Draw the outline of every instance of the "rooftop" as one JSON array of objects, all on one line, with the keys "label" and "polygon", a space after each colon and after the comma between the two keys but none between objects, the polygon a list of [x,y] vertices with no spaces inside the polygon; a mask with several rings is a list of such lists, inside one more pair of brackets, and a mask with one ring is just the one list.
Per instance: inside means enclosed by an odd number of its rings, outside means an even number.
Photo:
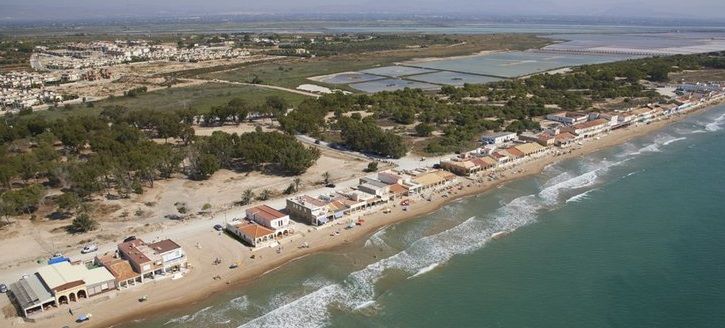
[{"label": "rooftop", "polygon": [[169,251],[181,248],[178,244],[173,241],[169,239],[165,239],[155,243],[148,244],[148,246],[152,249],[157,253],[162,254],[160,253],[165,253]]},{"label": "rooftop", "polygon": [[138,264],[150,262],[151,260],[140,248],[145,245],[143,241],[139,239],[125,242],[118,245],[119,250],[125,255],[133,262]]},{"label": "rooftop", "polygon": [[303,205],[308,204],[310,204],[319,207],[325,206],[328,203],[318,198],[315,198],[308,195],[303,195],[295,198],[293,199],[295,200]]},{"label": "rooftop", "polygon": [[544,149],[545,147],[542,146],[537,143],[536,143],[530,142],[532,143],[527,143],[518,145],[514,147],[516,149],[520,151],[525,155],[527,155],[535,153]]},{"label": "rooftop", "polygon": [[274,234],[274,231],[263,226],[255,223],[249,223],[245,223],[239,224],[235,226],[241,233],[254,239]]},{"label": "rooftop", "polygon": [[55,264],[44,266],[38,270],[38,274],[50,289],[55,291],[59,291],[71,288],[85,284],[90,285],[116,279],[105,267],[89,269],[84,265],[79,264],[75,265],[68,262],[61,262]]},{"label": "rooftop", "polygon": [[36,306],[53,299],[53,297],[43,283],[37,274],[23,276],[18,282],[12,283],[9,287],[22,309],[23,308],[28,308],[32,306]]},{"label": "rooftop", "polygon": [[575,130],[576,129],[584,129],[593,127],[601,125],[605,125],[609,123],[609,121],[605,119],[601,119],[596,119],[594,120],[581,123],[574,125]]},{"label": "rooftop", "polygon": [[268,221],[285,217],[286,215],[277,210],[266,205],[261,205],[253,207],[246,210],[247,215],[251,214],[255,217],[263,220]]},{"label": "rooftop", "polygon": [[517,133],[513,132],[504,131],[502,132],[497,132],[483,135],[482,137],[485,138],[495,138],[512,135],[513,133],[514,135]]},{"label": "rooftop", "polygon": [[98,259],[103,266],[107,268],[116,279],[118,281],[123,281],[131,279],[138,276],[139,274],[135,272],[128,261],[118,258],[111,256],[106,256]]}]

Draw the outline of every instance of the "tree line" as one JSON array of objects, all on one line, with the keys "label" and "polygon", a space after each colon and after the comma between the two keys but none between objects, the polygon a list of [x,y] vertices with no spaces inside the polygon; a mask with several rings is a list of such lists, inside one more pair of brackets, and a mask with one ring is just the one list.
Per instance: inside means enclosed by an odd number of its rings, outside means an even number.
[{"label": "tree line", "polygon": [[[45,194],[48,188],[63,190],[61,195],[47,198],[56,203],[59,209],[72,212],[78,206],[70,206],[68,199],[78,199],[80,204],[96,195],[113,195],[117,197],[127,197],[134,193],[142,193],[146,187],[153,187],[155,181],[180,174],[190,179],[205,179],[219,169],[244,170],[262,170],[273,174],[294,175],[301,174],[319,159],[319,151],[299,143],[293,136],[277,132],[263,132],[259,130],[239,135],[215,132],[209,137],[195,136],[191,121],[207,122],[193,112],[184,110],[168,112],[152,111],[134,111],[118,106],[103,108],[99,116],[83,115],[51,120],[36,116],[25,117],[21,116],[10,117],[0,123],[0,210],[4,216],[33,213],[42,201],[47,201]],[[247,117],[242,106],[235,100],[206,115],[215,117],[215,125],[230,119],[238,122]],[[269,98],[267,108],[277,108],[277,114],[287,105],[274,98]],[[176,141],[172,142],[159,141],[154,138]]]}]

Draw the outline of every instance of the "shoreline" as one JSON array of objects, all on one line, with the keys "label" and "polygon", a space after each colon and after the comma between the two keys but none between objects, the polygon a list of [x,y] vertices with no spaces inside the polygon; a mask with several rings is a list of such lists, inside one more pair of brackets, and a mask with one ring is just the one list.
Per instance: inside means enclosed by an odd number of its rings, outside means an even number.
[{"label": "shoreline", "polygon": [[[392,212],[385,214],[379,209],[374,213],[365,217],[365,224],[347,231],[339,221],[337,225],[320,229],[309,228],[306,232],[300,231],[296,235],[281,242],[284,251],[277,255],[272,247],[253,251],[257,259],[250,260],[247,255],[252,254],[246,248],[241,250],[236,240],[229,241],[227,237],[210,242],[217,234],[213,232],[195,235],[181,240],[193,268],[182,279],[151,282],[141,286],[120,291],[108,300],[79,303],[84,312],[94,313],[93,319],[84,325],[90,327],[102,327],[117,326],[138,320],[153,318],[170,310],[183,310],[191,308],[217,293],[247,285],[260,277],[310,255],[350,245],[388,226],[435,212],[445,206],[462,199],[485,193],[512,181],[538,174],[546,167],[552,164],[590,154],[654,132],[695,114],[699,114],[723,104],[725,99],[721,98],[700,104],[697,108],[643,125],[633,126],[609,132],[598,139],[586,140],[583,145],[564,149],[566,153],[559,155],[547,154],[501,171],[506,176],[492,182],[478,182],[472,179],[460,178],[462,189],[453,188],[447,198],[438,193],[430,203],[417,197],[410,197],[414,201],[407,212],[402,211],[401,207],[392,205]],[[220,253],[240,257],[240,269],[230,270],[225,265],[215,267],[203,262],[216,256]],[[66,316],[60,308],[52,318],[39,320],[35,323],[25,323],[29,326],[61,326],[70,324],[74,318]],[[310,248],[297,248],[301,238],[310,242]],[[149,301],[140,304],[136,299],[149,293]],[[340,236],[328,236],[329,232],[340,230]],[[210,279],[215,275],[222,276],[218,281]],[[204,247],[193,247],[201,242]],[[14,320],[5,320],[10,325]]]}]

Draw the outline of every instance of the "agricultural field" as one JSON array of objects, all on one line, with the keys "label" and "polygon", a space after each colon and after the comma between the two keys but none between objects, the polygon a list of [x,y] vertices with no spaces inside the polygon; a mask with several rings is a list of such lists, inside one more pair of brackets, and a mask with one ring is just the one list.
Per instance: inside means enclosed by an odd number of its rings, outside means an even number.
[{"label": "agricultural field", "polygon": [[194,109],[201,113],[207,113],[211,107],[224,105],[234,98],[244,99],[249,105],[258,105],[264,102],[267,96],[279,96],[285,99],[287,103],[294,106],[301,102],[306,96],[279,90],[274,90],[246,85],[236,85],[217,83],[206,83],[188,87],[170,88],[150,92],[133,97],[113,97],[93,103],[92,108],[87,104],[83,105],[79,104],[52,110],[40,111],[32,114],[50,118],[55,118],[69,115],[98,114],[105,106],[123,106],[133,110],[169,111],[188,108]]},{"label": "agricultural field", "polygon": [[669,77],[670,81],[676,82],[683,81],[725,81],[725,69],[712,69],[710,70],[693,70],[684,71],[680,72],[670,73]]}]

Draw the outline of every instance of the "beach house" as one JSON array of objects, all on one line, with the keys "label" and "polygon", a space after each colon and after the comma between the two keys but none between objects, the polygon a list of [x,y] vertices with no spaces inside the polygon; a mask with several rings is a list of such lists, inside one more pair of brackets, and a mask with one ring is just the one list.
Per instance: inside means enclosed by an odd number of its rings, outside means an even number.
[{"label": "beach house", "polygon": [[[335,213],[331,212],[327,206],[328,202],[322,199],[306,195],[294,196],[296,197],[287,198],[286,203],[286,207],[287,211],[293,219],[316,226],[329,222],[335,218]],[[343,212],[338,214],[342,216]]]},{"label": "beach house", "polygon": [[481,138],[481,141],[486,144],[497,145],[502,144],[506,142],[513,141],[517,140],[517,134],[514,132],[509,132],[503,131],[505,132],[501,132],[483,135]]},{"label": "beach house", "polygon": [[255,222],[243,221],[240,224],[239,220],[231,223],[227,223],[226,230],[230,233],[236,236],[253,247],[261,246],[273,242],[275,239],[275,230],[266,227]]},{"label": "beach house", "polygon": [[471,152],[465,153],[455,157],[445,160],[441,160],[440,164],[441,168],[458,175],[467,176],[495,168],[497,164],[496,160],[490,156],[486,155],[481,156],[481,153],[476,150]]},{"label": "beach house", "polygon": [[97,264],[105,267],[115,278],[117,287],[120,289],[126,288],[143,283],[140,273],[134,271],[129,261],[118,257],[114,252],[110,254],[104,254],[96,257],[94,260]]},{"label": "beach house", "polygon": [[520,152],[525,157],[537,157],[547,151],[547,148],[537,143],[533,142],[528,142],[530,143],[519,144],[513,147],[512,147]]},{"label": "beach house", "polygon": [[559,113],[554,113],[546,115],[546,119],[552,121],[559,122],[568,125],[572,125],[585,122],[587,121],[588,115],[583,113],[569,112],[557,112]]},{"label": "beach house", "polygon": [[289,233],[290,220],[290,216],[266,205],[259,205],[246,209],[245,213],[248,220],[264,226],[265,227],[274,230],[275,236],[279,236]]},{"label": "beach house", "polygon": [[572,126],[562,128],[562,131],[570,132],[576,135],[578,139],[593,137],[594,136],[610,129],[609,120],[602,118],[593,120],[582,123],[576,124]]},{"label": "beach house", "polygon": [[63,261],[41,267],[37,272],[31,275],[26,275],[16,282],[10,285],[10,291],[13,299],[26,317],[32,314],[45,311],[55,307],[76,302],[117,288],[114,276],[104,267],[88,267],[83,263],[71,263],[67,261]]},{"label": "beach house", "polygon": [[417,173],[412,181],[421,186],[420,191],[424,191],[430,189],[447,186],[446,185],[455,179],[455,175],[449,172],[442,170],[423,170],[419,171],[415,170],[413,174]]},{"label": "beach house", "polygon": [[[379,180],[383,182],[392,186],[394,185],[398,185],[406,190],[404,194],[410,195],[418,193],[422,187],[422,186],[418,184],[413,181],[411,176],[402,171],[388,170],[378,172],[377,176]],[[399,187],[394,188],[399,191]]]},{"label": "beach house", "polygon": [[176,272],[187,267],[187,259],[184,251],[178,244],[169,239],[162,240],[158,242],[146,244],[141,238],[118,244],[118,251],[121,258],[127,260],[135,272],[140,274],[142,283],[147,279],[154,279],[160,276],[164,276],[169,273]]},{"label": "beach house", "polygon": [[272,242],[278,237],[286,235],[290,232],[290,216],[266,205],[260,205],[249,208],[245,210],[246,220],[242,222],[236,221],[227,224],[226,230],[252,246],[255,247]]}]

